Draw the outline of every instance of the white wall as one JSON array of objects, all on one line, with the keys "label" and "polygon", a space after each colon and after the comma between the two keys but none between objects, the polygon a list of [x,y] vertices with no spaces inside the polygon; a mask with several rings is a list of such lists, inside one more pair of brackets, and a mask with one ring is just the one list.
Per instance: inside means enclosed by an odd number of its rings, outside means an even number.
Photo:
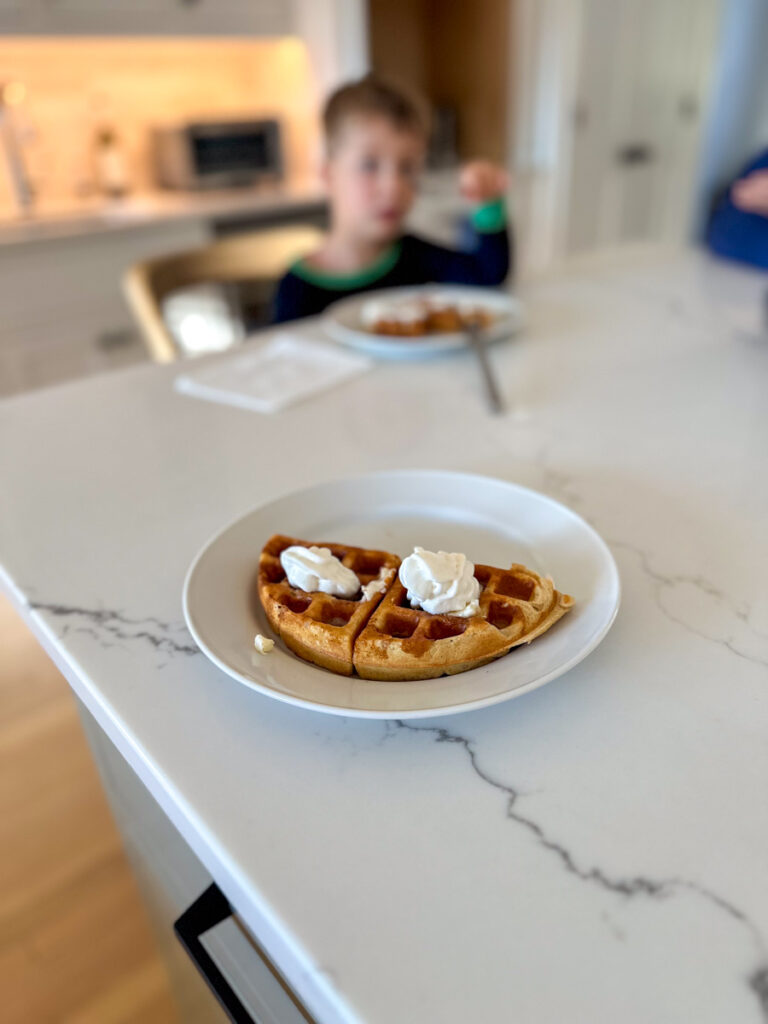
[{"label": "white wall", "polygon": [[[296,34],[304,41],[308,51],[314,87],[313,109],[309,113],[315,119],[319,118],[323,104],[329,93],[344,81],[360,77],[370,70],[367,11],[365,0],[293,0],[293,15]],[[318,132],[315,150],[310,156],[311,170],[316,171],[322,159],[322,143]]]},{"label": "white wall", "polygon": [[764,0],[722,0],[719,50],[713,83],[710,110],[701,152],[700,172],[696,187],[697,195],[696,234],[703,230],[712,197],[716,191],[735,176],[743,165],[760,150],[768,147],[768,2]]},{"label": "white wall", "polygon": [[343,81],[361,76],[369,70],[369,57],[367,7],[364,0],[294,0],[294,22],[297,34],[303,39],[308,49],[321,102],[329,92]]}]

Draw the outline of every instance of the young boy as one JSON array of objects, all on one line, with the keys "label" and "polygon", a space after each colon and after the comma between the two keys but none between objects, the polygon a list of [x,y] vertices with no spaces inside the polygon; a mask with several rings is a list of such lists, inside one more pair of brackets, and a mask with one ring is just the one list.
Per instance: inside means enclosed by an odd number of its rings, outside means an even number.
[{"label": "young boy", "polygon": [[321,248],[293,265],[279,283],[274,303],[275,323],[321,313],[332,302],[347,295],[380,288],[438,282],[496,286],[506,278],[510,268],[510,242],[503,202],[508,177],[502,168],[480,161],[467,164],[460,173],[461,193],[477,203],[472,218],[477,243],[471,253],[446,249],[403,231],[404,221],[413,203],[426,152],[426,126],[417,106],[405,94],[372,75],[338,89],[327,102],[323,116],[326,150],[323,175],[331,206],[331,229]]}]

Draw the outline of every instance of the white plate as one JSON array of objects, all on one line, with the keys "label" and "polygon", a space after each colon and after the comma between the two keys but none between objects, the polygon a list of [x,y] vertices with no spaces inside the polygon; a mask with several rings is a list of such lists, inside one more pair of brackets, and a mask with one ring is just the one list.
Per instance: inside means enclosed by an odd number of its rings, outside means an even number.
[{"label": "white plate", "polygon": [[[183,605],[187,625],[201,650],[227,674],[269,696],[296,705],[328,713],[371,718],[406,718],[462,712],[519,696],[565,673],[595,648],[610,628],[619,606],[619,574],[612,555],[598,534],[574,512],[542,494],[493,478],[438,471],[403,471],[371,474],[316,485],[284,496],[246,514],[211,539],[192,563],[184,585]],[[574,596],[574,609],[543,636],[488,665],[458,675],[414,682],[378,682],[340,676],[302,661],[278,641],[272,653],[262,656],[253,649],[254,634],[273,635],[253,588],[260,552],[268,537],[277,532],[313,540],[337,542],[386,550],[405,556],[418,544],[433,549],[464,551],[474,562],[504,566],[520,561],[541,574],[551,574],[558,588]]]},{"label": "white plate", "polygon": [[324,326],[334,339],[346,345],[379,357],[408,359],[419,358],[466,347],[467,343],[466,335],[460,332],[434,334],[413,338],[404,338],[375,334],[364,328],[361,314],[363,305],[373,299],[400,301],[423,295],[439,297],[441,301],[458,303],[469,302],[487,309],[494,316],[494,323],[484,330],[488,341],[496,341],[507,337],[519,330],[523,323],[522,307],[518,300],[507,294],[488,288],[434,284],[415,287],[383,289],[373,292],[367,292],[340,300],[329,307],[324,316]]}]

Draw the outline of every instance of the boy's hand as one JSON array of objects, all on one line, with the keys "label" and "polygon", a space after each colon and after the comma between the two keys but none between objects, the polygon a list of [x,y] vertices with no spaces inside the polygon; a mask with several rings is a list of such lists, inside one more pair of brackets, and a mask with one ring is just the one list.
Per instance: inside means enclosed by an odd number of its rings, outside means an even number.
[{"label": "boy's hand", "polygon": [[757,170],[735,183],[731,191],[732,200],[739,209],[750,212],[768,216],[768,170]]},{"label": "boy's hand", "polygon": [[498,198],[506,193],[509,187],[509,175],[502,167],[487,161],[478,160],[466,164],[461,170],[459,176],[459,185],[461,194],[472,201],[481,203],[490,201]]}]

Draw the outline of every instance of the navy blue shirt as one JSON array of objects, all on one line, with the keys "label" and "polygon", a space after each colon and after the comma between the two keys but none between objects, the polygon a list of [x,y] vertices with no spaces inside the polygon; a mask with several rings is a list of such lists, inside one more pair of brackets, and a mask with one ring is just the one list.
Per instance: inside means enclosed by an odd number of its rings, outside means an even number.
[{"label": "navy blue shirt", "polygon": [[[717,254],[727,258],[744,262],[768,269],[768,217],[761,214],[744,211],[735,206],[731,198],[731,187],[716,204],[712,212],[707,230],[707,241],[710,248]],[[768,149],[744,168],[736,180],[739,180],[755,170],[768,168]]]},{"label": "navy blue shirt", "polygon": [[273,304],[272,322],[277,323],[321,313],[333,302],[350,295],[382,288],[417,285],[431,283],[447,283],[491,286],[501,284],[510,272],[512,244],[501,201],[497,201],[478,209],[473,217],[475,246],[469,251],[458,251],[445,248],[414,235],[405,235],[390,247],[371,267],[355,275],[333,275],[318,271],[300,261],[291,268],[279,282]]}]

